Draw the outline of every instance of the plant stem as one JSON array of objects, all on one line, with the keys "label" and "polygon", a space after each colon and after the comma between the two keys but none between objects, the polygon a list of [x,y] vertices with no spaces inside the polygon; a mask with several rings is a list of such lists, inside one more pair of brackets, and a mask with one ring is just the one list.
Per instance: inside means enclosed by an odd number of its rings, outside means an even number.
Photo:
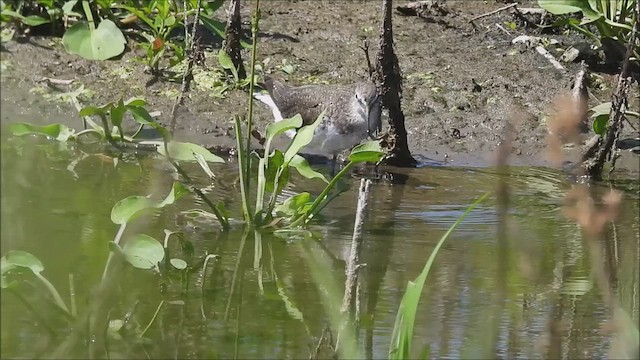
[{"label": "plant stem", "polygon": [[34,273],[39,280],[46,286],[52,295],[57,305],[68,313],[69,313],[69,311],[61,297],[53,285],[43,276],[39,273],[34,272]]},{"label": "plant stem", "polygon": [[[110,263],[111,263],[114,256],[114,251],[110,251],[109,254],[103,273],[102,279],[103,281],[106,279],[108,271],[110,267]],[[119,229],[113,241],[118,246],[123,234],[126,227],[126,223],[122,223],[124,224],[121,224]]]},{"label": "plant stem", "polygon": [[302,222],[306,222],[315,215],[316,210],[333,187],[337,184],[338,180],[344,176],[351,168],[355,163],[351,161],[334,177],[333,177],[329,183],[321,193],[315,200],[309,210],[296,219],[289,227],[292,228],[299,226]]},{"label": "plant stem", "polygon": [[247,134],[245,151],[246,151],[245,177],[246,193],[249,194],[250,186],[251,156],[250,158],[251,140],[251,134],[253,122],[253,94],[255,86],[255,76],[256,68],[257,36],[259,26],[260,12],[259,6],[260,4],[260,0],[256,0],[255,11],[252,21],[252,52],[249,91],[249,100],[247,124]]},{"label": "plant stem", "polygon": [[248,191],[246,179],[245,164],[246,159],[244,158],[249,154],[245,154],[242,143],[242,137],[241,120],[239,116],[235,116],[234,119],[235,126],[237,147],[238,157],[238,164],[241,193],[243,213],[244,218],[246,222],[251,223],[252,219],[250,215],[248,199]]},{"label": "plant stem", "polygon": [[89,5],[89,1],[88,0],[84,0],[82,1],[83,9],[84,11],[88,21],[90,30],[91,32],[95,31],[95,24],[91,9]]},{"label": "plant stem", "polygon": [[152,318],[149,323],[141,333],[139,338],[143,338],[144,335],[148,330],[154,322],[158,314],[164,303],[164,299],[163,301],[162,299],[156,310]]}]

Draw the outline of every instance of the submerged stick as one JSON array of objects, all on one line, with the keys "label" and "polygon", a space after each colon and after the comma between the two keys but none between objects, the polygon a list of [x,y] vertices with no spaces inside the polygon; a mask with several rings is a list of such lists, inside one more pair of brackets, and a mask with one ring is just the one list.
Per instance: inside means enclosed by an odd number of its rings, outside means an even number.
[{"label": "submerged stick", "polygon": [[364,223],[365,213],[368,206],[368,200],[371,183],[371,180],[365,179],[361,179],[358,198],[356,215],[350,253],[345,270],[346,279],[345,284],[345,290],[341,309],[341,313],[343,320],[337,336],[336,350],[340,349],[340,343],[343,338],[343,333],[351,321],[357,322],[357,318],[354,318],[354,311],[358,298],[354,296],[357,292],[358,275],[358,271],[363,265],[359,264],[361,250],[363,242],[362,231]]}]

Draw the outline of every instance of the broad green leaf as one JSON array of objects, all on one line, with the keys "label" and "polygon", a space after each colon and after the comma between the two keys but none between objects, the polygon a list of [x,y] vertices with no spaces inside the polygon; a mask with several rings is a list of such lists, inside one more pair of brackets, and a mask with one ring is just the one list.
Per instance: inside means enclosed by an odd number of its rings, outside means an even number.
[{"label": "broad green leaf", "polygon": [[157,240],[150,236],[143,234],[136,234],[126,242],[123,248],[123,252],[127,261],[136,268],[145,269],[151,269],[156,267],[158,263],[164,259],[164,248]]},{"label": "broad green leaf", "polygon": [[[267,160],[268,161],[265,173],[265,190],[268,192],[272,192],[274,187],[275,179],[279,171],[284,163],[284,155],[280,150],[275,150],[269,157]],[[279,179],[278,184],[280,189],[284,186]],[[283,178],[281,173],[281,178]]]},{"label": "broad green leaf", "polygon": [[3,276],[8,272],[12,270],[16,267],[15,264],[12,263],[7,260],[6,256],[2,256],[4,257],[0,258],[0,274]]},{"label": "broad green leaf", "polygon": [[34,27],[37,26],[48,23],[51,21],[36,15],[26,16],[26,17],[14,11],[6,9],[4,9],[0,12],[0,16],[9,16],[14,17],[18,19],[26,25]]},{"label": "broad green leaf", "polygon": [[92,106],[87,106],[83,108],[79,111],[79,116],[90,116],[104,114],[106,113],[106,108],[112,106],[112,103],[110,103],[100,107]]},{"label": "broad green leaf", "polygon": [[168,16],[164,21],[164,25],[165,27],[169,27],[174,26],[176,22],[176,18],[172,15],[170,16]]},{"label": "broad green leaf", "polygon": [[130,196],[117,202],[112,209],[111,214],[111,220],[116,224],[120,225],[128,222],[142,211],[151,208],[155,207],[156,204],[149,198],[142,196]]},{"label": "broad green leaf", "polygon": [[287,130],[296,129],[302,126],[303,120],[300,114],[296,114],[294,117],[275,122],[273,122],[266,126],[265,133],[266,140],[270,140],[279,135],[287,131]]},{"label": "broad green leaf", "polygon": [[325,183],[329,183],[323,174],[319,173],[312,169],[306,159],[301,156],[296,154],[289,163],[290,166],[295,168],[298,172],[298,173],[306,178],[318,178],[325,182]]},{"label": "broad green leaf", "polygon": [[238,79],[237,69],[236,69],[230,56],[222,49],[221,48],[218,52],[218,60],[220,64],[223,68],[231,71],[232,72],[235,79]]},{"label": "broad green leaf", "polygon": [[542,8],[553,14],[557,15],[581,12],[583,13],[583,15],[592,21],[598,18],[602,15],[594,8],[592,8],[588,1],[582,0],[538,0],[538,5]]},{"label": "broad green leaf", "polygon": [[9,125],[9,129],[13,135],[18,136],[22,136],[32,134],[48,136],[62,142],[67,141],[74,134],[74,130],[67,127],[67,126],[60,124],[52,124],[41,126],[31,124],[27,123],[14,123]]},{"label": "broad green leaf", "polygon": [[609,114],[607,113],[608,114],[603,114],[596,116],[593,122],[593,129],[596,134],[600,135],[604,135],[606,131],[607,125],[609,118]]},{"label": "broad green leaf", "polygon": [[147,105],[147,102],[143,99],[133,97],[135,98],[131,98],[124,103],[126,107],[141,107]]},{"label": "broad green leaf", "polygon": [[[195,154],[200,154],[206,162],[224,163],[223,159],[213,154],[205,148],[197,144],[172,141],[167,144],[168,152],[172,159],[180,161],[198,161],[194,155]],[[163,146],[158,148],[158,152],[167,157],[167,155]]]},{"label": "broad green leaf", "polygon": [[63,13],[63,14],[69,16],[75,16],[79,15],[79,14],[73,11],[73,8],[76,4],[78,0],[71,0],[66,2],[65,3],[62,7]]},{"label": "broad green leaf", "polygon": [[141,124],[148,125],[153,125],[156,121],[142,105],[138,105],[142,100],[134,100],[130,103],[125,105],[127,109],[132,115],[135,121]]},{"label": "broad green leaf", "polygon": [[8,271],[16,267],[21,267],[30,269],[34,274],[39,274],[44,270],[44,266],[38,258],[28,252],[12,250],[2,257],[2,274],[4,274]]},{"label": "broad green leaf", "polygon": [[325,112],[323,111],[314,122],[315,123],[305,126],[304,126],[297,131],[296,135],[291,142],[285,153],[285,162],[289,162],[303,147],[307,145],[312,141],[314,133],[316,129],[320,124],[323,121]]},{"label": "broad green leaf", "polygon": [[226,24],[220,21],[210,18],[201,15],[199,18],[203,25],[209,30],[215,33],[222,38],[226,38],[225,31]]},{"label": "broad green leaf", "polygon": [[173,258],[169,260],[172,266],[179,270],[183,270],[186,269],[187,265],[186,261],[183,260],[178,258]]},{"label": "broad green leaf", "polygon": [[126,42],[124,36],[118,27],[111,21],[104,18],[93,32],[86,21],[77,23],[67,30],[62,38],[64,47],[69,53],[78,55],[89,60],[105,60],[120,55],[124,51]]},{"label": "broad green leaf", "polygon": [[612,102],[605,102],[590,108],[592,109],[589,110],[593,112],[592,117],[596,117],[600,115],[609,115],[611,110],[612,104]]},{"label": "broad green leaf", "polygon": [[349,160],[355,163],[364,162],[377,162],[385,155],[378,141],[370,141],[359,145],[353,148],[349,156]]},{"label": "broad green leaf", "polygon": [[281,213],[286,215],[291,216],[298,214],[302,209],[306,205],[310,203],[310,194],[306,192],[302,192],[302,193],[294,195],[290,197],[281,204],[275,207],[274,211],[277,213]]},{"label": "broad green leaf", "polygon": [[111,121],[114,126],[119,126],[121,125],[124,118],[124,115],[126,111],[126,108],[121,98],[116,106],[115,104],[111,109],[110,112]]},{"label": "broad green leaf", "polygon": [[174,182],[171,190],[164,200],[155,206],[158,208],[164,207],[164,206],[172,204],[184,195],[190,193],[190,190],[180,182]]}]

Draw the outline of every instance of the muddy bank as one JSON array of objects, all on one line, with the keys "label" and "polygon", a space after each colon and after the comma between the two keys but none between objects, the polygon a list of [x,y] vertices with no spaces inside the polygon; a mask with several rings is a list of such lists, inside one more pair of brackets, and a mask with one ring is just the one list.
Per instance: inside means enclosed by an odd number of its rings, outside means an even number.
[{"label": "muddy bank", "polygon": [[[505,5],[499,2],[458,1],[447,3],[448,13],[425,18],[394,14],[394,30],[396,50],[404,78],[403,109],[412,153],[456,165],[490,165],[507,120],[511,120],[517,132],[511,162],[519,164],[545,165],[544,152],[547,131],[546,116],[555,95],[569,89],[578,64],[565,63],[566,71],[559,71],[532,49],[511,44],[512,39],[523,34],[540,35],[537,29],[527,28],[506,11],[469,23],[470,18]],[[84,104],[100,104],[123,97],[142,96],[149,102],[148,109],[161,111],[160,121],[167,124],[179,83],[161,80],[151,84],[152,76],[143,72],[144,66],[136,57],[136,51],[129,51],[118,61],[92,62],[66,54],[59,39],[31,38],[28,43],[9,42],[2,53],[2,123],[13,120],[45,123],[63,122],[79,128],[80,122],[74,109],[60,101],[49,102],[43,98],[43,93],[56,93],[38,81],[44,77],[75,80],[71,86],[58,85],[62,92],[76,89],[82,84],[86,90]],[[263,3],[258,60],[269,59],[263,69],[294,84],[313,83],[349,83],[363,79],[367,72],[365,57],[360,47],[364,39],[370,39],[372,58],[377,50],[377,35],[380,18],[380,1],[267,1]],[[206,146],[234,146],[231,116],[246,112],[246,93],[231,90],[224,99],[213,97],[204,82],[189,92],[185,104],[178,112],[178,139],[198,142]],[[589,106],[610,99],[614,76],[599,74]],[[270,119],[270,111],[256,103],[258,129],[262,129]],[[561,47],[567,47],[581,39],[562,35],[544,35],[559,41]],[[637,156],[624,155],[625,167],[638,168]],[[214,56],[207,56],[206,67],[210,70],[218,66]],[[251,9],[246,5],[242,12],[245,22],[249,22]],[[292,66],[293,72],[285,73],[282,69],[284,62]],[[216,50],[220,39],[211,41],[209,50]],[[517,22],[516,30],[505,27],[505,22]],[[250,55],[245,51],[242,55],[246,62]],[[632,107],[638,107],[638,102],[630,101]],[[524,6],[535,6],[532,1]]]}]

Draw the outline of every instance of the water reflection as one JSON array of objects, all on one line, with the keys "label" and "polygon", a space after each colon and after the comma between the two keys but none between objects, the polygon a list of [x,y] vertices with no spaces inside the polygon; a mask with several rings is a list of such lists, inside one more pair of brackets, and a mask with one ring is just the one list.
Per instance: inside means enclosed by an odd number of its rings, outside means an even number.
[{"label": "water reflection", "polygon": [[[344,268],[351,241],[359,176],[374,177],[365,229],[365,241],[360,260],[367,265],[361,271],[359,352],[368,358],[386,358],[396,313],[407,283],[417,276],[437,241],[464,210],[485,191],[495,191],[502,176],[494,170],[429,166],[417,169],[382,168],[377,174],[364,169],[350,179],[351,189],[326,208],[323,216],[310,228],[316,238],[282,238],[245,232],[240,226],[223,233],[215,222],[181,213],[202,204],[192,197],[136,223],[136,230],[162,240],[165,229],[180,231],[194,246],[193,255],[185,256],[177,242],[172,250],[194,266],[186,281],[176,272],[161,276],[125,266],[103,300],[105,321],[129,319],[127,331],[95,333],[102,339],[87,337],[76,321],[70,329],[36,288],[25,286],[18,289],[54,328],[58,338],[53,338],[15,296],[3,290],[2,313],[2,357],[89,356],[119,358],[309,358],[337,308],[331,298],[341,300],[344,283]],[[428,346],[432,357],[584,358],[608,356],[613,339],[612,308],[603,298],[581,229],[563,215],[564,194],[573,187],[563,173],[541,168],[513,167],[503,179],[509,188],[509,206],[502,212],[495,197],[485,202],[467,217],[441,250],[430,273],[416,322],[415,341],[416,357]],[[27,250],[41,259],[45,267],[43,274],[57,287],[67,304],[72,283],[79,314],[91,308],[108,253],[108,246],[118,229],[109,219],[112,204],[129,195],[166,194],[175,176],[150,155],[128,156],[116,160],[72,145],[28,139],[2,140],[2,251]],[[632,322],[638,322],[638,265],[640,244],[637,182],[623,181],[618,184],[624,192],[618,219],[608,223],[598,242],[602,245],[602,263],[615,298]],[[217,177],[212,181],[202,177],[197,180],[211,198],[223,200],[232,214],[240,215],[237,176],[232,164],[211,166]],[[287,191],[320,191],[321,184],[297,179]],[[597,201],[608,191],[607,186],[593,185],[590,191]],[[219,255],[202,274],[202,261],[206,254]],[[75,333],[82,335],[66,349],[59,346]],[[152,322],[142,339],[137,336]]]}]

